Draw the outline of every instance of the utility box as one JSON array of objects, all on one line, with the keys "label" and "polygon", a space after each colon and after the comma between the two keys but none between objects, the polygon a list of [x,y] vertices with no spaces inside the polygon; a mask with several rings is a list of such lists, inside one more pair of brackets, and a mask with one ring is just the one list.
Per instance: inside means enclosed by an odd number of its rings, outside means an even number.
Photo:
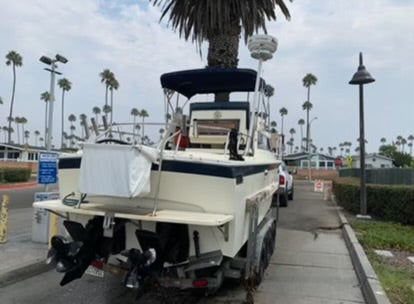
[{"label": "utility box", "polygon": [[[50,213],[46,209],[40,208],[33,208],[32,231],[32,241],[39,243],[48,243],[49,239],[49,231]],[[50,200],[54,200],[59,198],[59,192],[36,192],[34,198],[34,202]]]}]

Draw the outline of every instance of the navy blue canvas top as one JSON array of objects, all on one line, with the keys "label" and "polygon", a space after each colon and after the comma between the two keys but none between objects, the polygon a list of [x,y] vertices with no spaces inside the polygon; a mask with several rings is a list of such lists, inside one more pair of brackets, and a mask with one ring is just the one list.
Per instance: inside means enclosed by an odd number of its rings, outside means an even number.
[{"label": "navy blue canvas top", "polygon": [[[161,75],[161,87],[173,90],[189,98],[197,94],[228,92],[250,92],[254,91],[257,72],[251,69],[223,68],[208,68],[204,69],[199,69],[174,72]],[[265,87],[265,81],[261,78],[260,88]]]}]

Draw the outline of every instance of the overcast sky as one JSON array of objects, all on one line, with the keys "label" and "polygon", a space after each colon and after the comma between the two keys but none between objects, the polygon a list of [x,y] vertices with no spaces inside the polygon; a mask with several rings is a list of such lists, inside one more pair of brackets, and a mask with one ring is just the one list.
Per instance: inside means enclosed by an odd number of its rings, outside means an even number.
[{"label": "overcast sky", "polygon": [[[312,136],[317,147],[338,146],[339,142],[350,141],[355,149],[359,132],[358,88],[347,84],[358,67],[358,52],[363,51],[365,65],[377,82],[365,86],[365,111],[367,147],[368,153],[377,151],[380,137],[385,137],[389,142],[401,134],[405,138],[414,132],[414,1],[372,0],[368,1],[348,0],[297,0],[292,3],[286,1],[292,17],[289,23],[278,10],[278,20],[268,24],[268,32],[279,39],[279,47],[274,58],[264,65],[264,77],[275,89],[275,96],[271,99],[272,117],[280,125],[279,108],[288,108],[284,129],[296,128],[295,143],[299,140],[300,129],[296,122],[306,116],[301,106],[306,98],[306,90],[302,84],[302,78],[308,73],[313,73],[318,79],[317,85],[311,87],[312,117],[319,117],[312,124]],[[4,2],[0,11],[0,54],[3,59],[0,63],[0,94],[4,103],[0,107],[0,126],[6,125],[10,102],[12,83],[12,69],[5,64],[5,55],[12,49],[23,55],[23,66],[17,69],[17,83],[14,116],[25,116],[29,121],[25,129],[44,131],[44,102],[40,100],[40,94],[49,89],[50,74],[43,70],[44,65],[38,61],[41,55],[53,56],[58,52],[70,59],[67,65],[59,65],[59,71],[73,83],[72,90],[66,94],[65,111],[66,117],[71,113],[92,115],[92,107],[104,105],[104,87],[98,74],[105,68],[112,70],[121,84],[115,95],[114,121],[133,121],[129,114],[132,107],[145,108],[150,114],[150,120],[163,121],[163,99],[158,77],[163,73],[183,69],[200,68],[206,65],[205,50],[202,58],[192,43],[180,39],[164,22],[159,23],[160,12],[146,1],[46,0],[20,0]],[[256,68],[257,62],[250,58],[246,46],[241,41],[239,67]],[[60,139],[61,90],[56,91],[55,139]]]}]

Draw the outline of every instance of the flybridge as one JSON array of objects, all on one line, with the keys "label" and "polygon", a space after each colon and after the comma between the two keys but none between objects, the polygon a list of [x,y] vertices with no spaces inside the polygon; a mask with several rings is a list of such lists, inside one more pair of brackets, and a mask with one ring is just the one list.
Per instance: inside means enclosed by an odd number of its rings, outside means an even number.
[{"label": "flybridge", "polygon": [[[181,71],[163,74],[161,77],[161,84],[163,88],[173,90],[185,96],[190,99],[192,97],[197,94],[217,93],[228,92],[253,92],[255,89],[255,83],[257,75],[257,72],[251,69],[223,68],[207,68],[205,69],[198,69]],[[261,78],[260,83],[260,89],[263,89],[266,85],[265,81]]]}]

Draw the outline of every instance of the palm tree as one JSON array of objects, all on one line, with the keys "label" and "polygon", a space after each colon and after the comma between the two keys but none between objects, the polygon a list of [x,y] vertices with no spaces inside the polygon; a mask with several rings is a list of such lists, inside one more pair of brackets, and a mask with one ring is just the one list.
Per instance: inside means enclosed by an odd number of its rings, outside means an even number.
[{"label": "palm tree", "polygon": [[48,137],[47,136],[47,128],[48,110],[48,104],[50,100],[50,96],[49,92],[45,91],[46,92],[41,93],[41,95],[40,99],[44,101],[45,101],[45,127],[44,138]]},{"label": "palm tree", "polygon": [[[108,91],[110,84],[111,78],[113,77],[113,73],[108,69],[104,69],[100,74],[101,79],[101,83],[104,83],[105,85],[105,106],[109,105],[108,104]],[[107,119],[107,114],[106,116]],[[106,114],[108,113],[104,113]]]},{"label": "palm tree", "polygon": [[66,91],[70,91],[72,87],[72,83],[67,79],[65,78],[61,78],[63,79],[59,79],[58,84],[59,86],[62,90],[62,103],[61,122],[61,147],[63,147],[63,141],[64,123],[64,99],[65,93]]},{"label": "palm tree", "polygon": [[[301,140],[303,137],[303,126],[305,123],[304,119],[299,119],[298,122],[299,127],[300,125],[301,133]],[[302,148],[302,143],[300,143],[301,145]]]},{"label": "palm tree", "polygon": [[0,104],[3,104],[3,100],[1,96],[0,97]]},{"label": "palm tree", "polygon": [[382,137],[380,140],[380,141],[383,146],[386,142],[386,138]]},{"label": "palm tree", "polygon": [[291,135],[291,140],[293,143],[294,139],[293,136],[296,132],[297,131],[293,128],[292,127],[289,131],[289,132]]},{"label": "palm tree", "polygon": [[6,135],[8,132],[8,127],[7,126],[3,126],[2,128],[4,135],[4,142],[6,142],[7,141],[6,136]]},{"label": "palm tree", "polygon": [[146,117],[150,117],[149,116],[148,112],[144,109],[143,108],[140,112],[139,116],[142,118],[142,132],[141,139],[143,144],[144,136],[144,126],[145,128],[144,122]]},{"label": "palm tree", "polygon": [[24,131],[25,144],[28,144],[28,140],[30,135],[30,131],[26,130],[27,131]]},{"label": "palm tree", "polygon": [[270,99],[274,94],[274,87],[268,84],[265,86],[264,93],[267,98],[267,111],[268,115],[267,120],[267,124],[269,127],[270,123]]},{"label": "palm tree", "polygon": [[160,136],[160,140],[162,140],[163,135],[165,131],[164,128],[160,128],[159,130]]},{"label": "palm tree", "polygon": [[[16,81],[16,67],[18,67],[22,66],[23,62],[23,60],[22,56],[15,51],[10,51],[6,56],[6,64],[7,66],[12,65],[13,73],[13,80],[12,93],[10,107],[9,117],[13,117],[13,108],[15,95]],[[10,130],[11,126],[11,121],[9,121],[9,125],[8,142],[9,144],[11,141],[11,134]]]},{"label": "palm tree", "polygon": [[16,116],[17,117],[13,117],[15,118],[13,119],[16,126],[17,134],[17,143],[20,144],[20,131],[19,127],[20,121],[21,120],[20,117]]},{"label": "palm tree", "polygon": [[112,127],[113,119],[113,90],[117,90],[119,87],[119,83],[117,79],[116,79],[114,74],[112,73],[111,77],[109,80],[109,85],[111,104],[110,102],[111,109],[110,124]]},{"label": "palm tree", "polygon": [[87,118],[86,114],[83,113],[79,115],[80,122],[81,128],[81,139],[83,140],[85,136],[84,131],[85,127],[84,129],[84,120],[85,122]]},{"label": "palm tree", "polygon": [[96,107],[93,107],[92,111],[95,115],[96,124],[99,125],[98,120],[98,116],[101,112],[101,110],[98,106],[94,106]]},{"label": "palm tree", "polygon": [[307,88],[307,99],[303,105],[302,104],[303,110],[307,110],[307,120],[306,139],[307,137],[306,146],[307,151],[309,147],[309,135],[310,137],[309,130],[310,129],[309,122],[309,112],[312,108],[312,104],[310,101],[310,89],[311,85],[316,85],[317,81],[317,77],[310,73],[309,73],[305,75],[306,76],[302,79],[303,83],[303,86]]},{"label": "palm tree", "polygon": [[24,125],[27,124],[28,120],[24,117],[21,117],[20,119],[20,123],[22,127],[22,137],[23,135],[24,133],[25,135]]},{"label": "palm tree", "polygon": [[41,136],[39,139],[40,142],[43,142],[44,140],[43,136],[42,138]]},{"label": "palm tree", "polygon": [[403,154],[405,151],[405,144],[407,144],[407,140],[404,138],[401,139],[402,150]]},{"label": "palm tree", "polygon": [[271,128],[271,132],[274,133],[276,133],[276,128],[277,124],[276,121],[272,121],[270,124]]},{"label": "palm tree", "polygon": [[139,117],[140,111],[136,108],[132,108],[130,113],[133,117],[133,128],[132,126],[133,132],[133,138],[135,144],[135,133],[136,119],[138,115]]},{"label": "palm tree", "polygon": [[[153,4],[161,7],[162,12],[160,20],[168,15],[169,23],[174,30],[178,30],[180,37],[183,36],[186,40],[190,39],[198,44],[201,50],[201,43],[207,40],[209,44],[207,59],[208,63],[208,67],[237,67],[238,63],[238,54],[239,42],[241,34],[243,31],[245,43],[249,37],[261,28],[266,34],[266,20],[276,20],[276,14],[275,9],[278,5],[286,19],[290,20],[290,14],[283,0],[270,0],[252,1],[238,0],[216,1],[192,1],[170,0],[152,0]],[[228,100],[228,94],[216,94],[216,101],[221,100]]]},{"label": "palm tree", "polygon": [[106,123],[108,123],[107,117],[108,113],[110,113],[112,110],[110,106],[108,105],[104,105],[102,109],[102,111],[105,115]]},{"label": "palm tree", "polygon": [[38,137],[40,134],[41,133],[37,130],[36,129],[34,133],[35,137],[35,146],[39,145],[38,144]]},{"label": "palm tree", "polygon": [[70,131],[71,129],[71,135],[73,135],[73,131],[76,129],[74,125],[73,124],[76,120],[76,116],[74,114],[70,114],[68,117],[68,119],[71,124]]},{"label": "palm tree", "polygon": [[414,139],[414,135],[409,135],[407,139],[409,139],[407,140],[411,142],[407,145],[410,147],[410,155],[412,155],[412,148]]},{"label": "palm tree", "polygon": [[279,111],[279,112],[281,116],[281,132],[282,136],[284,135],[283,128],[283,126],[284,116],[288,114],[288,110],[284,107],[282,107]]}]

